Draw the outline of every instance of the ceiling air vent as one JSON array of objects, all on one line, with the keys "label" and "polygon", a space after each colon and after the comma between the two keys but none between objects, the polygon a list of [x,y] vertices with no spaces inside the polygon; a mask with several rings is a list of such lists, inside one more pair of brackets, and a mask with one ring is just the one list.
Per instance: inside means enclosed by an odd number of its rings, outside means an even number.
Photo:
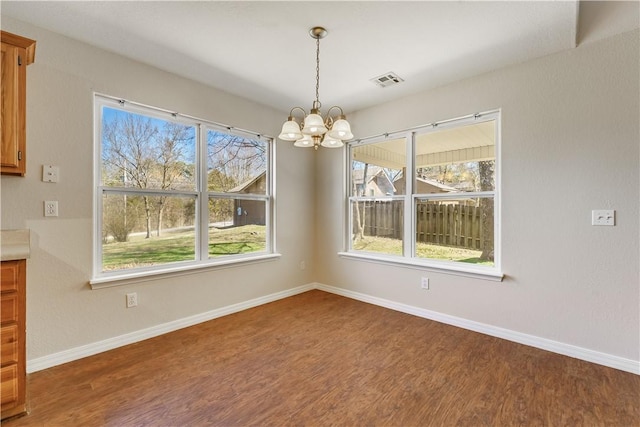
[{"label": "ceiling air vent", "polygon": [[405,80],[401,78],[393,72],[388,72],[380,76],[371,79],[371,81],[381,87],[386,87],[400,83]]}]

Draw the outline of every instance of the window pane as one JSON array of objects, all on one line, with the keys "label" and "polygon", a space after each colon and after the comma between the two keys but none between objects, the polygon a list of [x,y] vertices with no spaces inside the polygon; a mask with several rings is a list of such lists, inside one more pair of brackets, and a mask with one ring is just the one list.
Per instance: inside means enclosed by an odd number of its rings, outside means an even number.
[{"label": "window pane", "polygon": [[240,254],[265,251],[267,246],[266,241],[266,202],[262,200],[253,200],[218,198],[209,198],[209,257]]},{"label": "window pane", "polygon": [[352,248],[358,250],[396,255],[403,255],[403,200],[369,200],[367,201],[351,201],[351,209],[353,222],[352,237]]},{"label": "window pane", "polygon": [[103,207],[102,230],[102,271],[144,267],[183,261],[191,261],[195,259],[195,237],[194,230],[195,208],[195,197],[183,197],[150,195],[107,193],[102,196]]},{"label": "window pane", "polygon": [[266,194],[267,183],[266,176],[267,154],[267,143],[265,142],[214,130],[207,130],[207,167],[208,175],[207,179],[209,191],[236,193]]},{"label": "window pane", "polygon": [[195,127],[111,108],[103,107],[102,114],[102,130],[101,153],[102,165],[101,176],[102,186],[115,187],[176,190],[195,190],[195,154],[196,150]]},{"label": "window pane", "polygon": [[463,198],[442,200],[424,199],[416,201],[416,257],[489,265],[494,266],[494,197],[484,197],[482,198]]},{"label": "window pane", "polygon": [[415,157],[416,173],[416,186],[414,194],[422,194],[468,192],[491,191],[495,190],[495,120],[416,135],[416,153]]},{"label": "window pane", "polygon": [[402,171],[406,162],[406,143],[404,138],[358,146],[352,148],[352,165],[351,169],[352,179],[351,197],[379,197],[399,195],[405,194],[405,183]]}]

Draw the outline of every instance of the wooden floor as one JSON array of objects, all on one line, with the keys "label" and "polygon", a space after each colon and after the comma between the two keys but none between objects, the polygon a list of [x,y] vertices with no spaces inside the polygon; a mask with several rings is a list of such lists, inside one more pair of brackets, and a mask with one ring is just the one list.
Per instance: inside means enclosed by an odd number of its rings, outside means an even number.
[{"label": "wooden floor", "polygon": [[7,427],[30,426],[359,426],[640,426],[640,376],[573,359],[319,291],[310,292],[29,375],[30,415],[4,422]]}]

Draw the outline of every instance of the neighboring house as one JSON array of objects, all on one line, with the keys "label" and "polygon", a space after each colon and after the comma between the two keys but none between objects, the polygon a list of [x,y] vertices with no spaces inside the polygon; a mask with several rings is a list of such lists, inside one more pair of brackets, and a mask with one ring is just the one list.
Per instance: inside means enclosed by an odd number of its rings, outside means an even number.
[{"label": "neighboring house", "polygon": [[[363,180],[364,170],[357,170],[353,171],[353,182],[356,187],[356,191],[357,195],[367,197],[380,197],[396,195],[401,195],[405,193],[405,179],[403,174],[399,173],[392,183],[384,169],[378,166],[369,165],[367,172],[366,186]],[[472,191],[466,188],[456,188],[428,178],[416,178],[416,193],[421,194],[448,193]]]},{"label": "neighboring house", "polygon": [[[428,178],[416,178],[416,194],[454,193],[460,193],[459,197],[453,200],[442,200],[437,203],[442,204],[450,204],[477,205],[477,199],[464,197],[464,193],[470,191],[474,190],[472,184],[466,183],[457,184],[457,187],[453,187]],[[395,194],[404,194],[405,186],[405,182],[404,175],[400,175],[394,182],[394,185],[397,190]]]},{"label": "neighboring house", "polygon": [[[261,200],[254,200],[234,199],[233,225],[238,226],[251,224],[260,225],[265,225],[266,221],[265,212],[265,202]],[[265,194],[266,188],[266,171],[259,175],[229,190],[228,193],[259,194]]]},{"label": "neighboring house", "polygon": [[353,183],[356,188],[356,195],[363,197],[377,197],[392,196],[396,194],[395,187],[383,169],[377,166],[369,165],[367,169],[366,184],[363,179],[364,170],[357,170],[353,171]]},{"label": "neighboring house", "polygon": [[[437,181],[425,178],[416,178],[416,189],[415,193],[420,194],[447,193],[459,192],[462,190],[437,182]],[[396,190],[396,194],[403,194],[406,187],[406,183],[404,175],[400,175],[393,183]]]}]

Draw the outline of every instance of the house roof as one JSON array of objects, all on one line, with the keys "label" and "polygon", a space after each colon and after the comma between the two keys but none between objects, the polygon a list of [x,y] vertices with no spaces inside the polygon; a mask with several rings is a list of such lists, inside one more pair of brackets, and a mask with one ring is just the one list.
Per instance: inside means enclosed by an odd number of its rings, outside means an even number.
[{"label": "house roof", "polygon": [[440,189],[444,192],[460,192],[460,190],[456,188],[439,182],[435,180],[424,178],[416,178],[417,182],[422,182],[429,185],[436,187]]},{"label": "house roof", "polygon": [[262,173],[246,181],[227,191],[229,193],[238,193],[242,192],[248,188],[266,175],[266,172],[262,172]]},{"label": "house roof", "polygon": [[[386,178],[386,173],[384,173],[383,169],[378,166],[373,165],[369,165],[367,171],[367,183],[373,179],[378,176],[382,173]],[[352,171],[352,180],[357,184],[362,184],[363,181],[364,169],[356,169]]]}]

